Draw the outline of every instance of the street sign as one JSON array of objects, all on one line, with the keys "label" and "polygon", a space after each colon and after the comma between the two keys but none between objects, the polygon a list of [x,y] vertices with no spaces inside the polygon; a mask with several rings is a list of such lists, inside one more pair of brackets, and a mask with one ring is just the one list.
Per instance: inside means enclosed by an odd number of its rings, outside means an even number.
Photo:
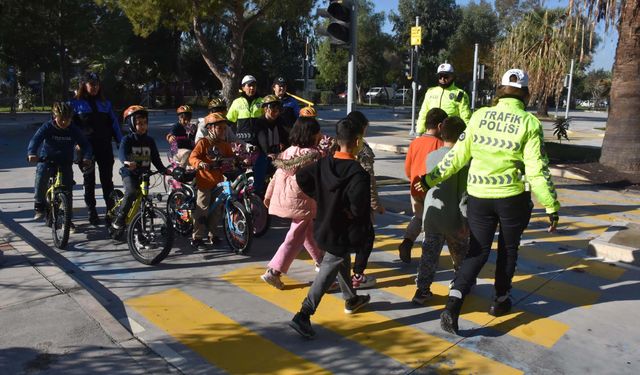
[{"label": "street sign", "polygon": [[415,27],[411,27],[411,35],[410,42],[411,46],[417,46],[421,45],[421,27],[419,26],[413,26]]}]

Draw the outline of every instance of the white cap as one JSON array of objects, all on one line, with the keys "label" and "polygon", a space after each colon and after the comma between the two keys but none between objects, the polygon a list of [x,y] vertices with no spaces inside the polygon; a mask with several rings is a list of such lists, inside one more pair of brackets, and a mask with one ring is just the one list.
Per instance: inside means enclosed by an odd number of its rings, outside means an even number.
[{"label": "white cap", "polygon": [[[511,69],[503,74],[501,81],[501,85],[506,86],[516,87],[517,88],[528,87],[528,82],[529,78],[526,72],[520,69]],[[511,80],[511,76],[515,76],[516,80],[515,82]]]},{"label": "white cap", "polygon": [[448,73],[450,74],[454,73],[454,69],[452,65],[448,63],[442,63],[444,64],[440,64],[437,69],[437,74],[442,73]]},{"label": "white cap", "polygon": [[254,76],[250,75],[245,75],[242,80],[241,83],[241,85],[244,85],[249,83],[256,82],[256,78]]}]

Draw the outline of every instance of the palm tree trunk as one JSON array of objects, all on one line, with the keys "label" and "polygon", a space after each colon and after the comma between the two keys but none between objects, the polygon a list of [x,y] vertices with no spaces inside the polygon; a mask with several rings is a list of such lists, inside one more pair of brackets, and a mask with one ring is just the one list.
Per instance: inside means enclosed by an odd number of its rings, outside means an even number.
[{"label": "palm tree trunk", "polygon": [[619,35],[613,71],[610,97],[611,102],[600,162],[605,165],[627,172],[640,172],[640,123],[637,112],[640,105],[640,55],[640,12],[638,12],[636,1],[626,0],[622,6],[618,29]]}]

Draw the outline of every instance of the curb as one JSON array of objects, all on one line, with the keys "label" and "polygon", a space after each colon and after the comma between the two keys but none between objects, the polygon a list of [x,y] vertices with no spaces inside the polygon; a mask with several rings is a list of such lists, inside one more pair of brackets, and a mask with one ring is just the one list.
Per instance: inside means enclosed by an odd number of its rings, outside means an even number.
[{"label": "curb", "polygon": [[587,248],[588,253],[595,256],[603,258],[610,261],[620,262],[636,266],[640,266],[640,248],[637,246],[633,247],[613,242],[615,236],[625,231],[632,231],[637,232],[640,236],[640,226],[627,222],[617,222],[612,225],[602,234],[598,237],[590,241]]}]

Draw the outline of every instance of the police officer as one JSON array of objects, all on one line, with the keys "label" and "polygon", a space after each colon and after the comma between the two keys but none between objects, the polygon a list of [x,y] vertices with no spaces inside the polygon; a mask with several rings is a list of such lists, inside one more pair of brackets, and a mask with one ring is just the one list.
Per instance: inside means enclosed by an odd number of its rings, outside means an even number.
[{"label": "police officer", "polygon": [[516,266],[518,248],[522,233],[528,224],[531,214],[530,193],[526,190],[529,186],[549,216],[550,223],[549,232],[555,231],[558,221],[558,211],[560,207],[548,167],[548,161],[544,148],[543,129],[538,119],[524,109],[529,98],[528,75],[520,69],[511,69],[504,74],[496,94],[498,101],[494,107],[484,107],[475,112],[469,122],[466,132],[462,134],[454,147],[439,164],[416,184],[416,188],[426,190],[451,176],[470,162],[467,190],[469,195],[467,213],[470,230],[470,249],[455,277],[445,309],[441,315],[441,327],[447,332],[458,333],[458,319],[464,298],[469,292],[483,266],[487,262],[498,223],[501,229],[501,243],[498,249],[495,276],[495,298],[489,310],[490,315],[499,316],[510,311],[512,304],[509,293]]},{"label": "police officer", "polygon": [[257,89],[256,78],[251,75],[245,75],[241,82],[241,95],[233,101],[227,112],[227,117],[228,121],[234,123],[232,127],[238,139],[248,143],[254,143],[256,131],[254,126],[255,120],[259,118],[263,115],[262,98],[257,95]]},{"label": "police officer", "polygon": [[[299,115],[300,108],[296,99],[291,96],[287,93],[287,81],[282,77],[277,77],[273,82],[272,87],[274,94],[282,104],[282,110],[280,117],[283,119],[284,129],[286,133],[286,140],[288,140],[288,135]],[[288,146],[287,142],[284,143],[289,147]]]},{"label": "police officer", "polygon": [[438,86],[432,87],[427,90],[418,118],[416,128],[416,133],[421,136],[426,130],[426,117],[429,110],[433,108],[440,108],[444,110],[448,116],[458,116],[468,123],[471,116],[470,103],[467,93],[463,90],[457,87],[454,83],[455,78],[453,65],[447,63],[443,63],[438,66],[437,70]]}]

